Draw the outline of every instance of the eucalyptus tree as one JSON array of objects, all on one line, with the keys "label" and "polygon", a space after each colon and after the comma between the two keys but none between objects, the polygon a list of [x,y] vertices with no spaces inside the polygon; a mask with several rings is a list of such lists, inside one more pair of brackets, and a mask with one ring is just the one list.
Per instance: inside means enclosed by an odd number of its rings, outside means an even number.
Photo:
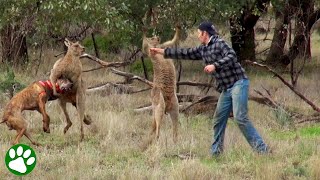
[{"label": "eucalyptus tree", "polygon": [[[276,18],[276,24],[274,32],[274,35],[270,49],[270,51],[267,57],[266,62],[274,66],[280,65],[285,66],[292,62],[298,57],[302,59],[309,58],[311,57],[310,36],[310,32],[313,25],[320,17],[319,1],[313,0],[276,0],[273,1]],[[294,28],[293,33],[293,42],[288,42],[287,40],[289,36],[291,39],[291,33],[287,33],[290,29],[292,23]],[[286,54],[285,45],[287,42],[289,43],[287,52]]]},{"label": "eucalyptus tree", "polygon": [[[139,1],[129,0],[111,0],[113,6],[118,9],[119,5],[123,4],[128,8],[120,12],[131,24],[130,28],[131,28],[129,36],[131,37],[131,43],[141,47],[142,31],[143,27],[148,27],[151,33],[161,34],[162,38],[166,39],[172,36],[174,32],[172,30],[177,23],[181,25],[185,30],[191,28],[198,22],[202,19],[207,19],[212,16],[215,9],[213,7],[214,1],[192,0],[184,1],[186,0],[175,0],[171,1],[165,0],[143,0]],[[143,22],[144,17],[148,21]]]},{"label": "eucalyptus tree", "polygon": [[76,39],[85,34],[88,28],[92,28],[94,29],[98,27],[105,29],[109,29],[116,26],[122,28],[130,23],[122,19],[122,15],[118,11],[125,11],[126,5],[121,5],[116,8],[110,5],[109,1],[99,0],[71,0],[67,1],[63,0],[17,0],[5,1],[0,1],[0,9],[3,13],[0,16],[0,22],[2,53],[2,61],[13,62],[16,64],[20,64],[26,61],[28,56],[27,52],[28,49],[27,38],[32,38],[32,42],[37,41],[42,42],[51,38],[61,40],[67,37],[72,39]]},{"label": "eucalyptus tree", "polygon": [[26,61],[28,57],[27,44],[26,37],[30,30],[30,23],[34,18],[34,12],[36,12],[37,6],[36,1],[0,1],[0,11],[2,12],[0,16],[0,30],[2,54],[2,62],[6,61],[11,62],[16,58],[20,63]]},{"label": "eucalyptus tree", "polygon": [[[255,55],[254,32],[253,28],[262,13],[265,13],[269,4],[270,0],[228,0],[224,1],[218,0],[190,0],[186,1],[182,0],[175,0],[171,1],[165,0],[146,0],[142,1],[122,0],[121,2],[127,5],[129,11],[123,12],[128,19],[135,25],[135,33],[142,29],[142,24],[141,20],[149,9],[153,9],[157,16],[157,23],[152,25],[166,37],[167,37],[168,27],[172,27],[177,22],[181,23],[183,27],[187,29],[204,20],[211,20],[216,24],[229,22],[232,45],[238,55],[240,60],[245,59],[250,59],[255,60]],[[114,1],[115,3],[120,1]]]}]

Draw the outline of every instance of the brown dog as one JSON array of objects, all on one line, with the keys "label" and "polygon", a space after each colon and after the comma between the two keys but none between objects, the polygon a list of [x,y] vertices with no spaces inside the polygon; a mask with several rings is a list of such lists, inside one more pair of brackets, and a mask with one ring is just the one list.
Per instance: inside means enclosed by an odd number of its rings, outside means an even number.
[{"label": "brown dog", "polygon": [[[6,123],[10,130],[14,129],[17,131],[17,135],[12,144],[17,144],[22,136],[24,135],[35,145],[39,144],[32,140],[30,135],[27,131],[27,124],[22,115],[22,111],[27,110],[36,110],[43,115],[43,128],[44,132],[50,133],[49,125],[50,119],[46,112],[45,107],[46,102],[57,99],[57,97],[53,95],[52,85],[50,81],[41,81],[35,82],[30,85],[15,95],[9,102],[5,108],[3,117],[1,123]],[[72,84],[69,80],[65,79],[59,79],[56,84],[56,87],[59,93],[63,94],[67,92],[72,88]]]}]

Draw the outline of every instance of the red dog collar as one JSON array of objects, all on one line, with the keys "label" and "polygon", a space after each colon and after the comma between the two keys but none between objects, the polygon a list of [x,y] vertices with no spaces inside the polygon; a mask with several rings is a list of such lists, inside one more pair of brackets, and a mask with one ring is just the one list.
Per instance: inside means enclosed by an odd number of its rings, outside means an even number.
[{"label": "red dog collar", "polygon": [[[53,86],[52,88],[52,84],[50,80],[46,80],[48,81],[39,81],[40,84],[44,87],[49,88],[47,89],[52,90]],[[57,82],[56,84],[56,89],[58,93],[63,93],[63,92],[60,88]]]}]

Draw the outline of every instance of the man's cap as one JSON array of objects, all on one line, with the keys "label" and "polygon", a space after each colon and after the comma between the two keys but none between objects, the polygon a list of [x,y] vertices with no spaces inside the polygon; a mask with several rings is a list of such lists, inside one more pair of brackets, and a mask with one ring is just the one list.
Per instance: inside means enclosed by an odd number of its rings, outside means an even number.
[{"label": "man's cap", "polygon": [[210,36],[213,35],[217,34],[216,30],[214,26],[211,22],[205,21],[206,22],[202,22],[199,26],[198,28],[199,30],[208,32],[208,33]]}]

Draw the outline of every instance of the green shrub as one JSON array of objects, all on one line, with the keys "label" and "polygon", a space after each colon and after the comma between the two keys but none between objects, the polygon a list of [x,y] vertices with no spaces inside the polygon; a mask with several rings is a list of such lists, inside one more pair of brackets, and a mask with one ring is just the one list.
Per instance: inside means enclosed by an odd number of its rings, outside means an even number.
[{"label": "green shrub", "polygon": [[6,92],[6,90],[11,89],[13,85],[16,85],[16,90],[19,91],[25,87],[25,85],[24,85],[19,82],[15,80],[15,75],[12,69],[12,68],[7,67],[6,74],[5,73],[4,77],[0,77],[0,91],[2,92]]},{"label": "green shrub", "polygon": [[274,109],[274,115],[275,113],[276,120],[280,126],[281,125],[283,127],[291,127],[293,122],[291,116],[290,118],[290,114],[283,109],[281,108],[276,108],[278,109]]},{"label": "green shrub", "polygon": [[[131,65],[129,70],[130,70],[131,73],[138,74],[142,74],[144,72],[143,65],[141,60],[138,60],[136,61]],[[153,66],[151,60],[149,58],[145,58],[144,61],[145,66],[148,74],[151,74],[153,71]]]},{"label": "green shrub", "polygon": [[[130,36],[126,35],[129,32],[115,31],[114,32],[110,32],[106,35],[99,34],[95,34],[95,39],[97,47],[101,53],[106,53],[104,54],[113,53],[119,53],[121,49],[122,49],[126,48],[129,43],[130,39],[129,40]],[[90,50],[94,50],[93,41],[91,36],[90,36],[85,39],[84,38],[83,44],[86,48]]]}]

